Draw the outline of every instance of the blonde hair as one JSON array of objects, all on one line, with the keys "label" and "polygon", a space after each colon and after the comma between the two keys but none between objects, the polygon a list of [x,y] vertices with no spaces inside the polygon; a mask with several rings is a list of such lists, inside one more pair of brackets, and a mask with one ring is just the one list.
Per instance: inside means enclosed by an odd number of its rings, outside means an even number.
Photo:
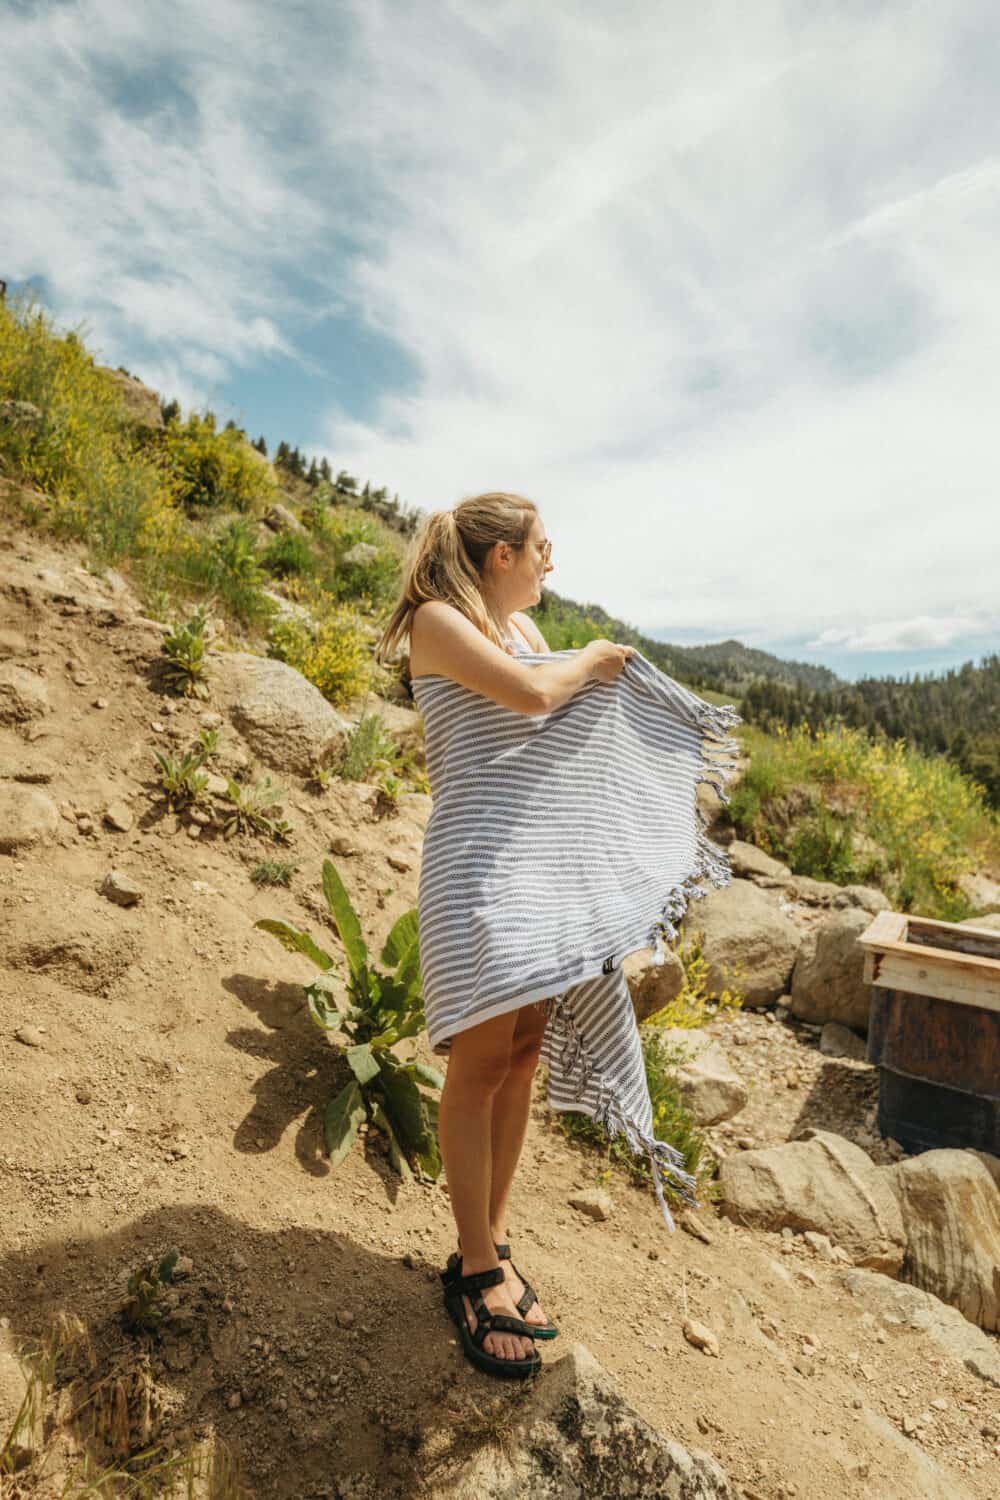
[{"label": "blonde hair", "polygon": [[506,649],[503,633],[481,590],[483,572],[490,549],[501,540],[516,548],[524,545],[538,511],[534,502],[522,496],[504,492],[486,492],[463,500],[452,510],[434,511],[425,519],[413,540],[407,560],[400,598],[375,648],[375,660],[384,665],[404,636],[408,636],[413,614],[420,604],[429,600],[442,600],[456,607],[500,649]]}]

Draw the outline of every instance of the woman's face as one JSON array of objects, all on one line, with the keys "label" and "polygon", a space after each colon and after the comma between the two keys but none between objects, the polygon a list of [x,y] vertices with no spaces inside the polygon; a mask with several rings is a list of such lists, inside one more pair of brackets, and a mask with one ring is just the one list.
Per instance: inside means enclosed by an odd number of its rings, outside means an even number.
[{"label": "woman's face", "polygon": [[523,591],[527,595],[526,604],[535,604],[540,601],[544,580],[553,567],[550,558],[551,548],[541,516],[536,513],[524,545],[514,553],[515,565],[512,575],[523,585]]}]

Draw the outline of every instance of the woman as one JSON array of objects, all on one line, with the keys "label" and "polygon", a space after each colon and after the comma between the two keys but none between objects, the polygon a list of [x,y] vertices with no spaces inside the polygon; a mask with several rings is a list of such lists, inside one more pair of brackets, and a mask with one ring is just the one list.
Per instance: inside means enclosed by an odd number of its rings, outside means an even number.
[{"label": "woman", "polygon": [[[540,1367],[533,1341],[557,1334],[511,1257],[504,1229],[511,1184],[525,1138],[534,1073],[541,1053],[550,1068],[550,1098],[556,1107],[582,1109],[623,1134],[634,1151],[648,1150],[662,1206],[661,1177],[670,1172],[681,1195],[697,1203],[680,1154],[653,1138],[648,1092],[632,1005],[617,958],[641,946],[663,895],[646,898],[649,877],[612,833],[604,837],[609,859],[623,862],[603,877],[578,856],[577,827],[603,820],[594,786],[617,777],[614,736],[627,733],[629,705],[602,699],[587,722],[568,717],[600,683],[613,684],[633,656],[635,670],[661,676],[630,647],[596,639],[580,650],[553,653],[523,610],[539,602],[552,551],[535,504],[521,496],[492,491],[430,515],[415,541],[399,602],[378,645],[380,661],[408,634],[410,679],[425,725],[433,810],[425,837],[418,898],[424,998],[431,1044],[450,1059],[440,1103],[439,1138],[460,1245],[444,1273],[445,1300],[471,1362],[493,1374],[520,1377]],[[542,918],[551,892],[537,885],[539,870],[554,867],[584,925]],[[701,840],[676,869],[706,874],[723,884],[725,872]],[[723,715],[665,678],[684,716]],[[560,831],[537,787],[539,775],[569,814]],[[643,733],[650,718],[649,683],[640,686],[636,722]],[[671,877],[671,912],[680,912],[681,889]],[[692,738],[719,728],[717,722],[686,730]],[[602,922],[607,904],[615,907],[613,922]],[[592,780],[580,780],[588,754]],[[503,848],[496,849],[496,827],[503,827]]]}]

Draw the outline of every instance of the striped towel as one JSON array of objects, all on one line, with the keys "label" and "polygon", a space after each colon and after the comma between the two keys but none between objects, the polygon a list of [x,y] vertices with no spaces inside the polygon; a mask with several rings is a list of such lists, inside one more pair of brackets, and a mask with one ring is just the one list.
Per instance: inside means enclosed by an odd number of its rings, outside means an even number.
[{"label": "striped towel", "polygon": [[[592,679],[563,704],[543,715],[518,714],[440,674],[412,678],[414,699],[423,719],[432,808],[424,839],[418,890],[419,948],[428,1034],[435,1053],[446,1054],[453,1034],[534,1001],[547,1001],[542,1057],[548,1067],[550,1105],[590,1115],[650,1160],[656,1192],[668,1229],[675,1227],[662,1191],[668,1182],[684,1201],[699,1207],[681,1152],[655,1138],[639,1033],[621,962],[630,952],[653,946],[653,963],[664,963],[664,938],[673,939],[689,900],[731,882],[728,858],[706,835],[695,787],[708,782],[723,801],[740,745],[724,731],[743,721],[732,705],[713,706],[680,685],[636,650],[612,684]],[[527,666],[572,658],[576,650],[539,653],[511,638]]]}]

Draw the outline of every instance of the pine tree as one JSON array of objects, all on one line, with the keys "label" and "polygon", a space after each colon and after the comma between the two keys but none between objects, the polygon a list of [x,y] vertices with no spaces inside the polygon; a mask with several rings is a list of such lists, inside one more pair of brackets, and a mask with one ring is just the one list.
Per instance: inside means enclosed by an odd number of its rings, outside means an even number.
[{"label": "pine tree", "polygon": [[305,479],[311,488],[315,488],[319,481],[319,470],[314,456]]},{"label": "pine tree", "polygon": [[262,456],[267,457],[268,451],[266,442],[264,436],[260,435],[254,445],[256,449]]},{"label": "pine tree", "polygon": [[328,483],[332,481],[332,471],[328,459],[324,456],[320,464],[320,475],[323,480]]},{"label": "pine tree", "polygon": [[175,400],[171,400],[166,403],[161,403],[161,414],[163,419],[164,425],[168,425],[172,422],[179,419],[180,415],[180,408],[179,403]]},{"label": "pine tree", "polygon": [[283,440],[281,440],[276,451],[275,463],[287,469],[289,465],[290,452],[287,443]]}]

